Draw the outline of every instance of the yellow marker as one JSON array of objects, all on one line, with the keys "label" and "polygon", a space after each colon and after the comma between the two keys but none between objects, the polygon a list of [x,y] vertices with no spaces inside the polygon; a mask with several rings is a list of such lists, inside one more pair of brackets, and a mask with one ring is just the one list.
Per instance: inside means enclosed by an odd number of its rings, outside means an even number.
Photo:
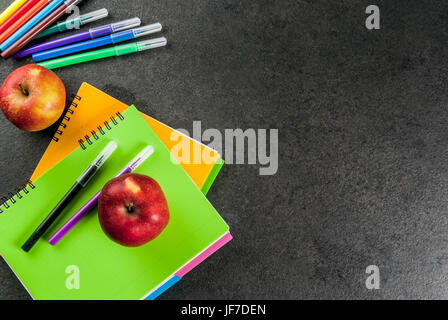
[{"label": "yellow marker", "polygon": [[4,22],[21,7],[27,0],[16,0],[6,9],[0,14],[0,24],[2,24]]}]

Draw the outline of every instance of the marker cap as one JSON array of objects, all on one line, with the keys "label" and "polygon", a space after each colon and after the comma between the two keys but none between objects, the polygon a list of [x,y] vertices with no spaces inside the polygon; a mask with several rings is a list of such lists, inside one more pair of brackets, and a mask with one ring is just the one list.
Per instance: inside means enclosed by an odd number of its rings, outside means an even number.
[{"label": "marker cap", "polygon": [[89,182],[99,169],[107,160],[116,149],[117,147],[117,143],[113,141],[109,143],[95,159],[91,164],[77,180],[77,184],[78,183],[84,187]]},{"label": "marker cap", "polygon": [[141,25],[141,21],[140,18],[136,17],[137,18],[134,18],[118,22],[114,23],[113,23],[110,25],[113,32],[117,32],[140,26]]},{"label": "marker cap", "polygon": [[153,33],[160,32],[162,29],[162,25],[159,23],[156,23],[149,25],[133,29],[134,38],[142,37]]},{"label": "marker cap", "polygon": [[100,167],[104,164],[104,163],[116,149],[117,147],[117,143],[113,141],[108,144],[98,156],[91,164],[99,168]]},{"label": "marker cap", "polygon": [[167,42],[167,39],[164,37],[159,37],[161,38],[157,38],[143,41],[137,42],[137,45],[138,51],[143,51],[152,49],[160,47],[166,46]]},{"label": "marker cap", "polygon": [[151,146],[148,146],[140,152],[131,162],[128,166],[133,171],[136,169],[153,154],[154,150],[155,149]]},{"label": "marker cap", "polygon": [[97,21],[98,20],[108,17],[108,10],[105,8],[84,14],[79,17],[80,24],[82,25]]},{"label": "marker cap", "polygon": [[84,14],[76,18],[60,22],[56,25],[58,29],[59,32],[62,32],[68,29],[74,29],[82,25],[84,25],[107,17],[108,15],[108,10],[104,8],[99,10]]}]

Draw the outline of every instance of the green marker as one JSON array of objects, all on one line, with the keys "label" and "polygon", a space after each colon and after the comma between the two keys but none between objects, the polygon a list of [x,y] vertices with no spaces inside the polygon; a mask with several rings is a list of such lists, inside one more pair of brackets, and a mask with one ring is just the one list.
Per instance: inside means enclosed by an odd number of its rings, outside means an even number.
[{"label": "green marker", "polygon": [[168,40],[164,37],[154,39],[126,44],[108,48],[104,49],[87,52],[69,56],[63,57],[42,62],[37,64],[50,69],[54,69],[68,66],[95,60],[124,55],[138,52],[156,48],[166,46]]},{"label": "green marker", "polygon": [[80,26],[88,24],[99,20],[108,17],[108,10],[104,8],[99,10],[98,10],[70,19],[65,20],[58,23],[50,27],[39,34],[33,39],[36,39],[57,33],[63,32],[70,29],[76,29]]}]

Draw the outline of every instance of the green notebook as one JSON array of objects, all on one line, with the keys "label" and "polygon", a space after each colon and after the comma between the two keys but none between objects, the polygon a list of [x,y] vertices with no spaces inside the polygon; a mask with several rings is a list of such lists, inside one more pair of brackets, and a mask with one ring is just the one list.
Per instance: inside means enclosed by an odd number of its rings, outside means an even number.
[{"label": "green notebook", "polygon": [[[35,299],[141,299],[228,231],[228,226],[185,172],[171,157],[170,153],[134,107],[130,107],[119,117],[112,118],[103,129],[104,135],[99,132],[86,141],[81,141],[81,146],[33,183],[34,188],[15,197],[14,203],[8,201],[9,208],[0,215],[0,253]],[[46,239],[99,190],[142,149],[149,144],[154,147],[155,152],[136,172],[151,176],[159,183],[166,196],[170,212],[170,223],[160,236],[146,245],[136,248],[127,248],[114,243],[103,233],[98,221],[97,210],[93,210],[53,248]],[[89,184],[67,207],[60,218],[28,254],[21,250],[21,246],[29,236],[73,184],[76,179],[97,155],[111,140],[118,143],[117,149]],[[79,270],[79,290],[67,284],[73,269]]]}]

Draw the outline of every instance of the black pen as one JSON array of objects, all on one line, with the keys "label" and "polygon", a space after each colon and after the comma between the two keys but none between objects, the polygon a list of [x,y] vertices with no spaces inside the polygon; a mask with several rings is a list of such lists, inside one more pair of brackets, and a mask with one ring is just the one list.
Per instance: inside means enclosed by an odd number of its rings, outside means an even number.
[{"label": "black pen", "polygon": [[77,180],[76,182],[38,227],[23,245],[22,248],[25,252],[29,252],[31,249],[39,239],[48,229],[58,217],[69,203],[81,189],[85,187],[91,179],[106,161],[115,150],[117,146],[116,142],[110,142]]}]

